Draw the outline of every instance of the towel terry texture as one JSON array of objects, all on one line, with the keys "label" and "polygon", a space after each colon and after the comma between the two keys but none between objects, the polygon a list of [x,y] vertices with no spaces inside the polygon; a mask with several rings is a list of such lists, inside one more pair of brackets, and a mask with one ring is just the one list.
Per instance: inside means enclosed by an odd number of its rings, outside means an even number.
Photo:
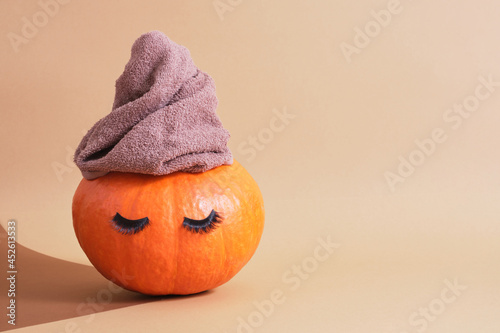
[{"label": "towel terry texture", "polygon": [[171,41],[160,31],[153,31],[140,36],[132,46],[131,57],[122,74],[116,82],[116,92],[112,111],[96,123],[83,138],[76,151],[74,160],[85,178],[92,179],[102,176],[111,171],[127,172],[160,175],[181,171],[194,173],[203,172],[224,164],[232,164],[233,160],[232,155],[227,146],[229,132],[225,130],[216,114],[217,101],[214,80],[195,66],[187,49]]}]

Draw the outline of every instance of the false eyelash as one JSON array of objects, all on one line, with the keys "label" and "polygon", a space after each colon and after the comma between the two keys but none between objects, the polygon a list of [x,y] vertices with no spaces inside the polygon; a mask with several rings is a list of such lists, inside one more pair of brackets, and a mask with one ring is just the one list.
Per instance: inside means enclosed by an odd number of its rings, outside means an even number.
[{"label": "false eyelash", "polygon": [[147,217],[135,220],[131,220],[123,217],[118,213],[116,213],[112,220],[114,228],[118,231],[123,234],[135,234],[143,230],[147,226],[149,225],[149,218]]},{"label": "false eyelash", "polygon": [[183,226],[188,230],[197,233],[207,233],[216,228],[218,224],[222,222],[222,217],[219,213],[214,210],[212,210],[210,214],[204,219],[200,220],[196,220],[184,217]]}]

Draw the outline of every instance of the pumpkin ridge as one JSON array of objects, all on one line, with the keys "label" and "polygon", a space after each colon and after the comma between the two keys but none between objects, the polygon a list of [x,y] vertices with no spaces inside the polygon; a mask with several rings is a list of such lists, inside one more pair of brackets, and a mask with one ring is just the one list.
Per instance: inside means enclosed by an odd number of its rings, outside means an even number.
[{"label": "pumpkin ridge", "polygon": [[[176,234],[174,238],[175,238],[175,261],[174,259],[175,264],[174,275],[172,279],[173,281],[171,292],[175,292],[177,285],[178,274],[179,268],[179,260],[177,259],[179,255],[179,236],[178,236],[180,228],[179,227],[172,229],[174,230]],[[179,174],[175,174],[171,177],[173,178],[173,183],[172,185],[174,189],[177,188],[178,184],[178,179],[176,176]],[[173,197],[174,204],[174,208],[178,206],[178,198],[175,194]],[[172,215],[172,212],[169,214]]]}]

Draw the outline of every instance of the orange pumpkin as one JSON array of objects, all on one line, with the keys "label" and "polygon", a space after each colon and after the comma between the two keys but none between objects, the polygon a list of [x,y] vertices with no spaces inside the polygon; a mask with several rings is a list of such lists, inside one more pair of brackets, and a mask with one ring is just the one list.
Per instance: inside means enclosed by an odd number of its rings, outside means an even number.
[{"label": "orange pumpkin", "polygon": [[231,279],[250,259],[258,246],[264,226],[264,213],[263,200],[256,182],[237,161],[230,166],[223,166],[198,174],[179,172],[162,176],[112,172],[94,180],[82,179],[73,198],[73,224],[79,243],[93,265],[106,278],[127,289],[154,295],[179,294],[192,294],[217,287]]}]

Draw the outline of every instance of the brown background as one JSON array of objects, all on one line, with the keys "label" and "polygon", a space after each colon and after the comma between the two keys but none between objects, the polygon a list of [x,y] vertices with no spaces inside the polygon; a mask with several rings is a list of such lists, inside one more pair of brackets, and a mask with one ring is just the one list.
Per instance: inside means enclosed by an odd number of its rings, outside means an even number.
[{"label": "brown background", "polygon": [[[229,148],[259,183],[266,203],[266,228],[256,256],[232,281],[202,297],[161,300],[19,330],[29,332],[64,332],[68,327],[87,332],[237,332],[240,318],[260,318],[253,302],[269,301],[272,291],[282,292],[285,300],[247,332],[416,332],[424,326],[411,321],[412,314],[431,305],[437,314],[427,321],[426,332],[491,332],[500,331],[500,208],[499,85],[454,129],[443,117],[453,105],[472,101],[481,77],[500,82],[500,3],[492,1],[352,1],[250,1],[246,0],[154,1],[71,1],[49,9],[51,16],[44,13],[39,1],[0,1],[0,92],[1,108],[0,137],[0,223],[5,227],[9,218],[18,220],[18,243],[43,254],[82,264],[89,264],[73,234],[70,204],[81,175],[70,159],[84,132],[111,110],[115,83],[129,57],[131,44],[141,33],[160,29],[173,40],[189,48],[197,66],[215,78],[219,100],[218,115],[232,135]],[[391,189],[385,177],[386,172],[397,173],[400,159],[418,156],[415,140],[426,141],[437,128],[447,137],[414,171]],[[249,137],[267,135],[276,110],[295,115],[251,160],[242,147],[249,144]],[[370,40],[347,60],[342,51],[342,43],[354,44],[358,29],[379,27],[371,11],[379,12],[389,7],[395,11],[379,30],[371,30]],[[318,262],[294,291],[287,278],[295,265]],[[312,257],[321,237],[341,244],[325,261],[319,262]],[[455,280],[466,288],[451,303],[440,301],[446,282]],[[28,36],[21,45],[11,44],[13,34],[23,37],[23,30]],[[225,3],[228,10],[219,16],[213,3]],[[24,27],[34,20],[39,26],[33,32]],[[48,296],[43,303],[49,308],[53,300]]]}]

